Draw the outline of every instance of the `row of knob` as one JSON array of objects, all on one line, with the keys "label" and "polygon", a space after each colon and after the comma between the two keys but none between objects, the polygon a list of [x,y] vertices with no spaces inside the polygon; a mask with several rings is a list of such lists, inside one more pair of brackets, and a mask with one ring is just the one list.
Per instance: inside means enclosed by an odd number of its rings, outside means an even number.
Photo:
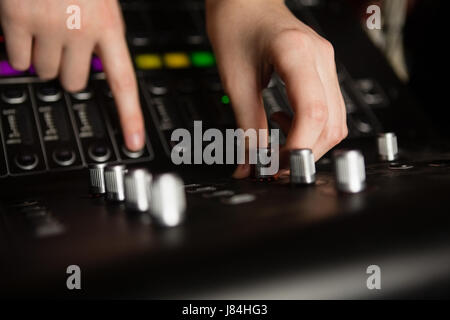
[{"label": "row of knob", "polygon": [[185,219],[186,203],[186,198],[184,188],[184,184],[181,178],[175,174],[169,173],[162,174],[155,177],[145,169],[133,169],[129,170],[123,165],[94,164],[89,167],[90,183],[91,193],[96,194],[105,194],[107,200],[114,202],[120,202],[124,201],[127,209],[138,212],[149,213],[158,225],[166,227],[173,227],[182,223]]},{"label": "row of knob", "polygon": [[[335,170],[336,186],[339,191],[349,193],[357,193],[364,190],[366,184],[365,165],[364,158],[361,152],[357,150],[336,150],[333,154]],[[315,183],[316,179],[315,159],[311,149],[297,149],[290,152],[290,177],[292,185],[310,185]],[[381,160],[386,161],[392,161],[397,159],[398,153],[397,136],[393,133],[383,133],[378,136],[377,141],[378,153]],[[262,178],[258,174],[260,167],[256,165],[256,177]]]}]

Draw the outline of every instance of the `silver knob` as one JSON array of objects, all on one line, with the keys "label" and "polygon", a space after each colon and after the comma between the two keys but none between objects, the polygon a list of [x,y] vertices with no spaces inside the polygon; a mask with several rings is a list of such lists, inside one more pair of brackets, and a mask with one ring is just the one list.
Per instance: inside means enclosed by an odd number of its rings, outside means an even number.
[{"label": "silver knob", "polygon": [[265,168],[270,167],[270,163],[266,164],[263,164],[263,162],[266,162],[265,159],[269,159],[270,155],[271,149],[267,147],[259,147],[258,149],[257,147],[256,159],[256,163],[254,166],[254,178],[259,179],[267,179],[271,177],[270,175],[266,175],[264,174],[262,169]]},{"label": "silver knob", "polygon": [[106,194],[107,199],[113,201],[121,201],[125,200],[124,181],[124,176],[126,172],[126,167],[123,165],[112,165],[107,167],[106,168],[104,174],[105,178],[105,182]]},{"label": "silver knob", "polygon": [[316,172],[315,165],[314,156],[311,149],[298,149],[290,151],[290,179],[292,184],[311,184],[315,183],[316,177]]},{"label": "silver knob", "polygon": [[392,161],[398,158],[398,149],[397,138],[395,133],[390,132],[388,133],[382,133],[378,135],[377,139],[378,153],[381,160],[386,161]]},{"label": "silver knob", "polygon": [[337,187],[339,191],[350,193],[356,193],[360,192],[365,189],[365,178],[366,180],[364,158],[361,152],[356,150],[352,150],[348,151],[344,150],[338,150],[333,153],[334,157],[336,180]]},{"label": "silver knob", "polygon": [[104,194],[106,191],[105,185],[104,172],[106,166],[105,162],[101,164],[93,164],[88,167],[90,179],[90,192],[94,194]]},{"label": "silver knob", "polygon": [[149,210],[150,196],[150,190],[152,178],[151,174],[145,169],[134,169],[128,171],[125,175],[124,184],[125,188],[125,203],[127,208],[135,211],[142,212],[146,212]]},{"label": "silver knob", "polygon": [[185,219],[186,199],[183,181],[180,177],[174,174],[167,173],[156,177],[152,185],[150,193],[151,195],[150,212],[152,216],[159,225],[166,227],[174,227],[182,223]]}]

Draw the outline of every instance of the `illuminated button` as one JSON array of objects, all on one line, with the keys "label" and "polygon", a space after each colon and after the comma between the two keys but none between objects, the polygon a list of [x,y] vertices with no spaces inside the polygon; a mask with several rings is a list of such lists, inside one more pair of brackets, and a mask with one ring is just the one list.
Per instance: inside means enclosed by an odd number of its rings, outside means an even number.
[{"label": "illuminated button", "polygon": [[135,62],[138,69],[145,70],[160,69],[162,66],[162,62],[160,56],[155,54],[140,54],[142,55],[137,55],[135,58]]},{"label": "illuminated button", "polygon": [[212,67],[216,64],[215,58],[212,52],[206,51],[200,51],[196,52],[191,53],[191,59],[192,63],[195,67],[199,67],[203,68],[208,67]]},{"label": "illuminated button", "polygon": [[94,72],[103,72],[103,66],[102,62],[99,57],[94,56],[92,59],[91,66],[91,67]]},{"label": "illuminated button", "polygon": [[190,67],[190,61],[188,56],[184,53],[168,53],[164,55],[164,62],[166,67],[168,68],[175,69],[186,68]]},{"label": "illuminated button", "polygon": [[223,95],[221,98],[221,102],[225,105],[231,104],[230,103],[230,99],[227,95]]},{"label": "illuminated button", "polygon": [[1,61],[0,62],[0,77],[6,77],[22,75],[24,72],[19,71],[14,69],[7,61],[3,60]]}]

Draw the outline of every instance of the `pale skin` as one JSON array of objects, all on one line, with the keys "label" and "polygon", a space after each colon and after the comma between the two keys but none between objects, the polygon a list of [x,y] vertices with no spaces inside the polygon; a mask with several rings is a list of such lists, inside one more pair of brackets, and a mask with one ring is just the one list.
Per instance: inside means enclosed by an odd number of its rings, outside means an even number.
[{"label": "pale skin", "polygon": [[[298,148],[311,148],[317,160],[347,136],[345,107],[337,78],[333,47],[330,43],[292,15],[281,0],[206,0],[207,30],[217,58],[218,66],[225,89],[231,99],[238,126],[244,129],[253,128],[267,128],[267,120],[262,104],[261,91],[266,86],[272,72],[276,71],[286,84],[289,99],[295,114],[292,122],[281,114],[273,117],[288,134],[287,142],[282,151]],[[103,62],[107,78],[117,104],[127,147],[131,150],[138,150],[143,147],[145,136],[143,119],[139,103],[136,78],[124,36],[124,25],[117,0],[0,0],[0,16],[10,63],[16,70],[27,70],[32,63],[40,78],[47,80],[59,77],[63,87],[70,92],[80,91],[86,86],[92,53],[99,55]],[[69,30],[66,26],[66,7],[74,4],[80,6],[82,14],[82,26],[80,30]],[[250,174],[250,165],[240,165],[234,173],[234,178],[244,178]]]}]

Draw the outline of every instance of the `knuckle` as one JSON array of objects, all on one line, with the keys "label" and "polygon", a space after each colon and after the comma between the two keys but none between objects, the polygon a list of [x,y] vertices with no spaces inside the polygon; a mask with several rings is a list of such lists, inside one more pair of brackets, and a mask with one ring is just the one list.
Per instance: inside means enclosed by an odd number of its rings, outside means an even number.
[{"label": "knuckle", "polygon": [[328,112],[326,104],[323,102],[316,102],[306,109],[305,112],[304,116],[309,120],[317,124],[323,124],[327,121],[328,117]]},{"label": "knuckle", "polygon": [[22,8],[18,8],[8,5],[6,5],[1,7],[1,15],[3,20],[9,23],[16,23],[22,25],[23,25],[27,22],[27,18],[26,11]]},{"label": "knuckle", "polygon": [[309,48],[311,43],[311,37],[306,32],[293,28],[280,31],[272,42],[270,47],[270,51],[273,55],[282,59],[291,59],[292,55],[297,55],[303,52],[308,52],[305,49]]},{"label": "knuckle", "polygon": [[327,130],[326,139],[329,145],[332,147],[338,144],[346,137],[345,130],[341,129],[343,128],[336,127],[332,127]]},{"label": "knuckle", "polygon": [[110,85],[113,92],[129,92],[135,90],[136,86],[136,80],[134,76],[134,75],[127,73],[119,77],[110,79]]},{"label": "knuckle", "polygon": [[122,17],[120,11],[109,1],[103,1],[102,5],[101,3],[102,17],[99,23],[103,30],[103,31],[112,32],[123,31],[124,27]]},{"label": "knuckle", "polygon": [[327,57],[332,58],[334,59],[335,53],[334,48],[331,42],[323,38],[321,38],[321,47],[323,52],[324,52]]}]

